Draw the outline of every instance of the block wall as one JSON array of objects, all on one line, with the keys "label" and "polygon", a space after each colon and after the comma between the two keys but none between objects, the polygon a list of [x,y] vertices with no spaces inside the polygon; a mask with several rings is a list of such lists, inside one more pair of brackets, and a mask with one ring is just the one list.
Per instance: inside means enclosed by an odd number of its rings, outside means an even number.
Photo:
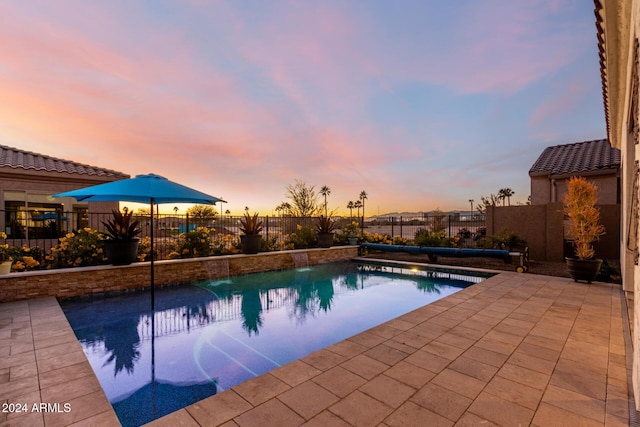
[{"label": "block wall", "polygon": [[[128,266],[105,266],[13,273],[0,277],[0,303],[50,296],[61,298],[146,289],[150,287],[150,263],[134,263]],[[358,248],[354,246],[343,246],[324,249],[312,249],[261,253],[254,255],[235,255],[188,259],[159,261],[155,262],[154,279],[156,286],[184,283],[201,280],[225,278],[229,276],[268,271],[346,260],[356,257]]]}]

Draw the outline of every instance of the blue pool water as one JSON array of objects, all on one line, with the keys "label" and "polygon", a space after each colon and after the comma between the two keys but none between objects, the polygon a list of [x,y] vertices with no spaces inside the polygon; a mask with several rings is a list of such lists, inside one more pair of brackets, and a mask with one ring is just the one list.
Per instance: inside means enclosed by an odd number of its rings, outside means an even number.
[{"label": "blue pool water", "polygon": [[61,305],[121,423],[125,426],[138,426],[160,417],[358,333],[460,290],[485,278],[406,268],[346,262],[299,269],[239,276],[220,281],[204,281],[197,284],[156,289],[156,312],[150,311],[150,295],[146,292],[98,298],[62,301]]}]

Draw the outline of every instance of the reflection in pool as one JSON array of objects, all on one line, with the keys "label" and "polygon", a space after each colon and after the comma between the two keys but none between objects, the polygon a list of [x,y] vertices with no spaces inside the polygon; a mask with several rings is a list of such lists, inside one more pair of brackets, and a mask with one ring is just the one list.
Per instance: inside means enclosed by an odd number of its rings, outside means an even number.
[{"label": "reflection in pool", "polygon": [[156,311],[149,310],[149,294],[145,292],[98,298],[63,301],[61,305],[121,423],[126,426],[141,425],[292,361],[455,292],[484,279],[459,273],[440,273],[415,269],[344,262],[300,269],[255,274],[156,290]]}]

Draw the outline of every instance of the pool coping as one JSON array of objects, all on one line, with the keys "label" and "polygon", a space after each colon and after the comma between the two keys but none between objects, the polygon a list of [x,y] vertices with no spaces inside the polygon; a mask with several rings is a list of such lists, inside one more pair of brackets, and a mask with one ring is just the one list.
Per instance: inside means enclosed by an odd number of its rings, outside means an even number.
[{"label": "pool coping", "polygon": [[[565,278],[501,272],[491,278],[236,386],[159,419],[148,425],[217,425],[232,421],[241,426],[256,423],[278,425],[347,425],[370,424],[405,425],[413,420],[451,426],[455,423],[489,421],[501,426],[516,423],[540,425],[565,421],[629,425],[629,390],[623,324],[624,296],[620,286],[607,283],[577,284]],[[52,297],[0,304],[0,402],[29,404],[27,413],[1,413],[0,422],[37,426],[116,425],[120,424],[56,299]],[[42,412],[33,410],[33,403],[52,403]]]}]

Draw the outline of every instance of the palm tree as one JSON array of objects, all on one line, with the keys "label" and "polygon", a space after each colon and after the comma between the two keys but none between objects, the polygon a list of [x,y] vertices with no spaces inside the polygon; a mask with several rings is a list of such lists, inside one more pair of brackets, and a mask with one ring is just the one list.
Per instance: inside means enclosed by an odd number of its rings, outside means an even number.
[{"label": "palm tree", "polygon": [[326,186],[322,186],[320,192],[321,195],[324,196],[324,202],[325,218],[327,215],[327,196],[331,194],[331,190],[328,186],[324,185]]},{"label": "palm tree", "polygon": [[355,207],[355,205],[353,201],[349,201],[347,205],[347,209],[351,210],[350,211],[350,218],[353,218],[352,211]]},{"label": "palm tree", "polygon": [[502,200],[503,204],[504,207],[505,203],[505,199],[509,200],[508,201],[509,206],[511,205],[510,202],[510,197],[514,195],[515,193],[512,189],[508,188],[502,188],[504,189],[500,189],[498,195],[501,200]]},{"label": "palm tree", "polygon": [[364,225],[365,207],[365,199],[367,199],[367,195],[366,191],[362,190],[360,193],[359,197],[362,203],[362,212],[361,225],[361,229],[364,229]]},{"label": "palm tree", "polygon": [[362,203],[361,200],[359,200],[354,203],[354,208],[358,209],[357,210],[357,217],[360,218],[360,208],[362,207]]}]

